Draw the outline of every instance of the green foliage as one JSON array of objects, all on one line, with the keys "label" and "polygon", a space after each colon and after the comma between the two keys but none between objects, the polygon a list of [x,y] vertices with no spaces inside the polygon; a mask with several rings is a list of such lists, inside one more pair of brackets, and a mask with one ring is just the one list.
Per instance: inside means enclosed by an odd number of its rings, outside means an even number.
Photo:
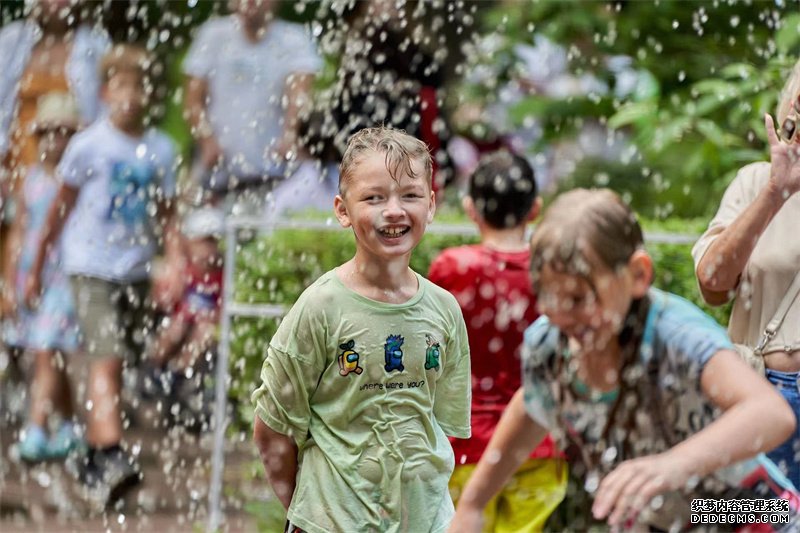
[{"label": "green foliage", "polygon": [[[559,2],[543,0],[534,3],[513,2],[500,4],[486,13],[482,25],[491,37],[491,54],[474,55],[474,63],[493,70],[492,76],[470,81],[459,92],[463,100],[485,105],[495,102],[496,86],[525,77],[521,62],[515,61],[514,46],[533,43],[536,35],[542,35],[561,45],[567,52],[570,73],[578,77],[587,73],[608,86],[608,90],[577,96],[553,97],[534,91],[507,110],[512,129],[535,121],[544,130],[540,141],[529,149],[534,154],[562,139],[572,137],[589,121],[605,125],[613,132],[622,134],[634,145],[629,154],[617,161],[589,160],[578,166],[561,190],[580,185],[603,184],[628,195],[635,210],[652,217],[710,215],[738,167],[766,157],[763,115],[775,110],[778,93],[800,51],[800,17],[793,3],[751,2],[687,2],[669,0],[658,2]],[[619,80],[608,59],[619,56],[626,56],[639,79],[634,91],[622,97],[614,96]]]}]

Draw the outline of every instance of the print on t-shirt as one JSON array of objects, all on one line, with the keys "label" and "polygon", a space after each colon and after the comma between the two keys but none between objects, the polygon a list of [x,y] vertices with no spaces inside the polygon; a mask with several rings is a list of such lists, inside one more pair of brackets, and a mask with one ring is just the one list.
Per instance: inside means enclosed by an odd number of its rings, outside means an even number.
[{"label": "print on t-shirt", "polygon": [[148,187],[153,181],[155,170],[153,166],[144,162],[116,161],[112,165],[109,189],[111,199],[107,216],[109,220],[121,221],[129,227],[146,222],[147,212]]},{"label": "print on t-shirt", "polygon": [[424,369],[428,370],[432,369],[439,370],[440,366],[439,360],[440,356],[440,344],[429,334],[425,334],[427,346]]},{"label": "print on t-shirt", "polygon": [[341,376],[346,376],[353,372],[357,375],[363,373],[363,368],[359,366],[359,353],[353,350],[355,346],[355,341],[351,339],[345,343],[340,344],[339,348],[344,351],[338,355],[339,372]]},{"label": "print on t-shirt", "polygon": [[404,371],[404,366],[402,361],[403,353],[401,349],[405,339],[400,335],[389,335],[386,340],[384,347],[385,355],[385,370],[387,373],[396,370],[401,372]]}]

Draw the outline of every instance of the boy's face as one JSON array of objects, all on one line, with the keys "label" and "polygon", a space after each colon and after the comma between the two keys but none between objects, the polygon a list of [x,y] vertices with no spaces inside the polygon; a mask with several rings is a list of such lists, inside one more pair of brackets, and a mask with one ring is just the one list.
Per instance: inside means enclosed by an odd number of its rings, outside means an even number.
[{"label": "boy's face", "polygon": [[144,87],[144,81],[139,73],[128,71],[120,71],[111,76],[103,89],[103,97],[109,108],[109,112],[115,123],[125,126],[138,126],[142,124],[149,101],[149,98]]},{"label": "boy's face", "polygon": [[199,237],[195,238],[187,239],[187,249],[189,257],[191,263],[197,266],[204,271],[212,268],[218,266],[218,262],[220,257],[217,240],[213,237]]},{"label": "boy's face", "polygon": [[[354,168],[341,194],[336,197],[334,208],[337,217],[343,227],[353,227],[358,250],[378,260],[388,260],[409,255],[423,237],[427,224],[432,222],[435,211],[435,200],[433,192],[424,178],[413,178],[400,169],[397,175],[398,181],[394,180],[386,166],[384,153],[374,152],[364,155]],[[414,172],[423,175],[422,165],[417,161],[412,161]]]}]

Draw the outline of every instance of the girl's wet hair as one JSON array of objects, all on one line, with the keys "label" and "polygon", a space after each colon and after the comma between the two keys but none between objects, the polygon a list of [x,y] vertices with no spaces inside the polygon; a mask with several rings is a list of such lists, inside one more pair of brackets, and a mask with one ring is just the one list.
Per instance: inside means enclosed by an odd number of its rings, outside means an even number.
[{"label": "girl's wet hair", "polygon": [[[382,126],[373,128],[366,128],[359,131],[350,138],[340,165],[340,173],[339,190],[342,195],[344,186],[352,177],[353,171],[361,158],[367,153],[374,152],[385,154],[386,167],[393,179],[398,180],[401,172],[413,178],[424,178],[430,188],[432,179],[432,159],[427,146],[424,142],[402,131],[389,127]],[[415,160],[421,163],[423,168],[423,176],[415,171],[412,164]]]},{"label": "girl's wet hair", "polygon": [[596,267],[604,267],[616,271],[626,266],[633,253],[644,246],[643,233],[634,213],[617,194],[608,189],[575,189],[559,196],[547,210],[535,231],[531,243],[531,269],[535,281],[545,264],[557,271],[571,273],[590,280]]}]

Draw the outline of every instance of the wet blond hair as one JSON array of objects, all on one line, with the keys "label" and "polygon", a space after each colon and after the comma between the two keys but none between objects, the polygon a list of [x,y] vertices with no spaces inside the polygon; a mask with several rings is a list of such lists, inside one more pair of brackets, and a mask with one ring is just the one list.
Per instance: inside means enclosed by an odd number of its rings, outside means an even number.
[{"label": "wet blond hair", "polygon": [[788,116],[791,110],[793,103],[800,93],[800,59],[793,66],[792,71],[781,92],[778,101],[778,106],[776,115],[778,128],[780,127]]},{"label": "wet blond hair", "polygon": [[531,268],[535,282],[544,266],[549,266],[555,270],[575,274],[587,279],[591,279],[594,269],[600,266],[616,271],[626,266],[633,253],[644,246],[643,233],[635,215],[616,193],[608,189],[574,189],[559,196],[546,211],[531,240]]},{"label": "wet blond hair", "polygon": [[[424,178],[429,188],[432,186],[432,159],[426,143],[400,130],[384,126],[362,129],[350,137],[340,165],[339,193],[344,194],[345,185],[352,179],[354,171],[360,160],[368,153],[385,153],[385,163],[387,169],[394,180],[399,180],[399,173],[403,172],[414,179]],[[423,170],[421,175],[413,169],[413,160],[422,163]]]},{"label": "wet blond hair", "polygon": [[148,82],[151,76],[153,67],[153,57],[142,47],[137,45],[127,44],[117,44],[102,58],[99,69],[102,83],[107,84],[112,77],[121,72],[131,72],[137,74],[143,81]]}]

